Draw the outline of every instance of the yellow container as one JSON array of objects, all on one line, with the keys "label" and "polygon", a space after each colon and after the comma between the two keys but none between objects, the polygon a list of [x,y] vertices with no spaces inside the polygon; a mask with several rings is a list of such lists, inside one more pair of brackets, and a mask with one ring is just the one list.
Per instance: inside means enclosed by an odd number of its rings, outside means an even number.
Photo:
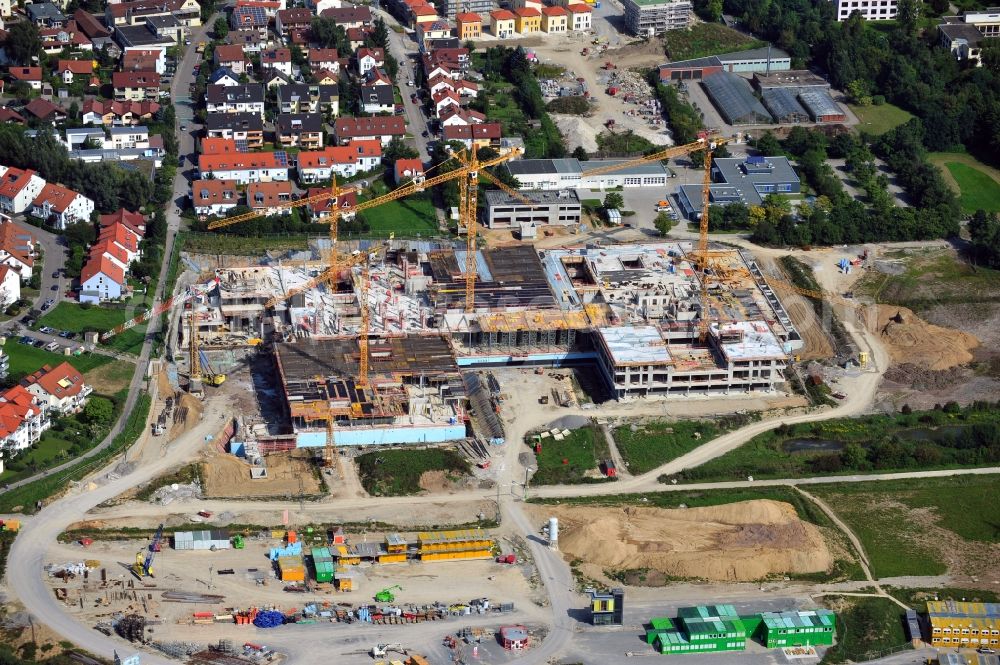
[{"label": "yellow container", "polygon": [[401,554],[392,554],[380,555],[378,558],[378,562],[383,564],[394,563],[400,563],[405,562],[407,557],[405,553]]}]

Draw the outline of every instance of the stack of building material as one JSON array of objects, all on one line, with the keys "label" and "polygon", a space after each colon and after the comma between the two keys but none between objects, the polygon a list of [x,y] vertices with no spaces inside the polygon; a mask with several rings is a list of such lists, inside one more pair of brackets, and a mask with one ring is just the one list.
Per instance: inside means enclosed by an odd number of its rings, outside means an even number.
[{"label": "stack of building material", "polygon": [[230,539],[228,531],[215,529],[211,530],[176,532],[174,534],[174,549],[179,550],[210,550],[229,549],[230,545]]},{"label": "stack of building material", "polygon": [[424,561],[433,561],[488,558],[492,558],[492,549],[495,542],[481,529],[462,530],[433,532],[423,532],[417,534],[419,558]]},{"label": "stack of building material", "polygon": [[312,548],[311,552],[315,573],[315,578],[317,582],[322,582],[327,583],[333,581],[334,569],[334,565],[332,556],[330,550],[325,547],[320,548]]},{"label": "stack of building material", "polygon": [[270,550],[269,557],[272,561],[278,560],[282,557],[291,556],[302,556],[302,543],[299,541],[283,547],[273,548]]},{"label": "stack of building material", "polygon": [[304,562],[301,556],[282,556],[277,559],[278,564],[280,579],[285,582],[294,581],[305,582],[305,567]]}]

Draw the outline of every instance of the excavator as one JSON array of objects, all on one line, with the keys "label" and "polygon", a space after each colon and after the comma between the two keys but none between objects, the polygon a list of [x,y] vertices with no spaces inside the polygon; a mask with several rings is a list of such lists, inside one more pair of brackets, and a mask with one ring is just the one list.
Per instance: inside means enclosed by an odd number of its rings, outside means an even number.
[{"label": "excavator", "polygon": [[399,585],[393,585],[377,592],[374,597],[376,602],[385,603],[389,603],[394,602],[395,596],[392,590],[397,590],[401,591],[404,589]]}]

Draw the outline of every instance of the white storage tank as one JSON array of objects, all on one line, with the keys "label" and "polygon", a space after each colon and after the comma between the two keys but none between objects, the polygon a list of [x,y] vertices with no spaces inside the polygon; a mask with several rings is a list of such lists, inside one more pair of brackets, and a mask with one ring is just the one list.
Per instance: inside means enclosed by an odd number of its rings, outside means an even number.
[{"label": "white storage tank", "polygon": [[551,517],[549,521],[549,544],[550,548],[557,549],[558,547],[558,519],[555,517]]}]

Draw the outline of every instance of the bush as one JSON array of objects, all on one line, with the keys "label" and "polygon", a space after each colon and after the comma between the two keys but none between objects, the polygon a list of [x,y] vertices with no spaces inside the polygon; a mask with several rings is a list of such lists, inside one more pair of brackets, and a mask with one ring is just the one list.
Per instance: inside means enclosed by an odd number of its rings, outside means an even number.
[{"label": "bush", "polygon": [[592,108],[588,100],[582,96],[569,96],[554,99],[547,104],[546,109],[552,113],[556,113],[585,116],[589,116],[592,112]]}]

